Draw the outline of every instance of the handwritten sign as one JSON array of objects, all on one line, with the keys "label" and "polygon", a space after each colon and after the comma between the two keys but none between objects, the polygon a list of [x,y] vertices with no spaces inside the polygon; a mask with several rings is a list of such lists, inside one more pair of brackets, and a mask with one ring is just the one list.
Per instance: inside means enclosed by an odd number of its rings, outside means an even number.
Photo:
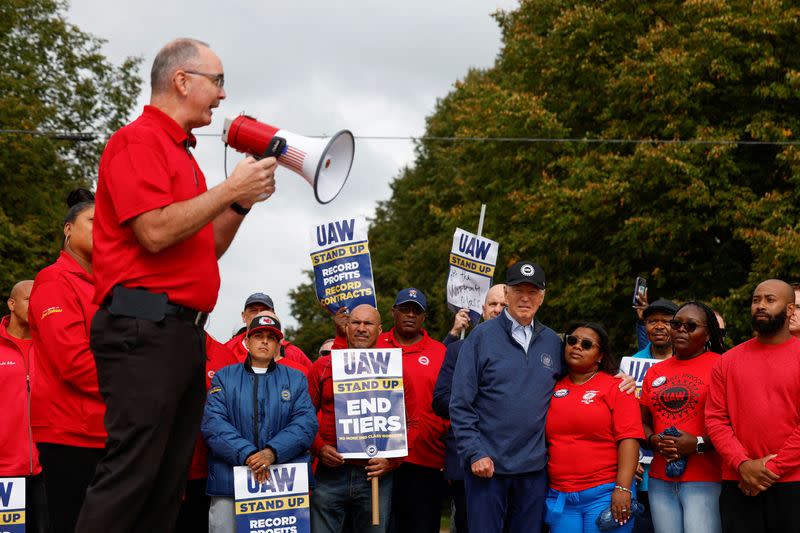
[{"label": "handwritten sign", "polygon": [[482,308],[488,291],[491,285],[496,263],[499,243],[473,234],[457,227],[454,235],[452,248],[449,258],[450,268],[447,284],[447,298],[448,306],[454,313],[463,308],[469,309],[470,321],[474,324],[479,323],[482,313]]}]

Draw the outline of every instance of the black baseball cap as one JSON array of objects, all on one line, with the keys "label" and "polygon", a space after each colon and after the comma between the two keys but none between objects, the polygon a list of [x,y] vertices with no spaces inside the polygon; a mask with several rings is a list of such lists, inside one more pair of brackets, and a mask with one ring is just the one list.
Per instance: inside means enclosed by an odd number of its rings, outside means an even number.
[{"label": "black baseball cap", "polygon": [[670,315],[674,315],[678,308],[677,304],[669,300],[665,299],[658,299],[648,305],[642,313],[643,319],[645,319],[650,315],[655,312],[661,312],[666,313]]},{"label": "black baseball cap", "polygon": [[250,305],[256,303],[260,303],[264,305],[270,309],[274,311],[275,307],[273,301],[270,296],[259,292],[250,295],[247,299],[245,303],[244,308],[246,308]]},{"label": "black baseball cap", "polygon": [[524,260],[516,263],[507,270],[506,279],[506,285],[512,286],[524,283],[530,283],[544,290],[546,285],[544,270],[538,265],[530,261]]},{"label": "black baseball cap", "polygon": [[251,322],[247,331],[247,338],[256,331],[261,330],[266,330],[270,331],[278,337],[278,339],[283,339],[283,335],[281,329],[281,325],[279,321],[271,316],[262,315],[260,316],[256,316]]}]

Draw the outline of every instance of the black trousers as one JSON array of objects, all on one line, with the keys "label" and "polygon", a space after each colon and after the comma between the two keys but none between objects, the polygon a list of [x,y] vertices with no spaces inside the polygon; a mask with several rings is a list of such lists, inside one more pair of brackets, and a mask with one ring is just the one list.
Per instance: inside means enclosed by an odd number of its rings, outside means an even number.
[{"label": "black trousers", "polygon": [[43,468],[44,484],[47,496],[51,528],[54,533],[73,533],[83,504],[86,492],[94,476],[97,465],[104,453],[103,449],[70,446],[48,443],[38,443],[39,458]]},{"label": "black trousers", "polygon": [[791,482],[777,483],[767,490],[754,497],[744,495],[738,487],[737,481],[723,481],[720,497],[720,510],[723,533],[773,533],[800,532],[800,482]]},{"label": "black trousers", "polygon": [[44,483],[44,477],[42,473],[32,476],[25,476],[26,520],[25,527],[25,531],[29,533],[51,533],[50,522],[48,512],[47,498]]},{"label": "black trousers", "polygon": [[445,487],[445,481],[441,470],[408,463],[404,463],[394,471],[394,484],[392,498],[392,533],[436,533],[440,531],[442,504]]},{"label": "black trousers", "polygon": [[188,480],[185,495],[181,504],[176,526],[174,531],[177,533],[184,533],[207,532],[209,527],[209,516],[210,498],[206,493],[207,478]]},{"label": "black trousers", "polygon": [[97,368],[99,388],[106,404],[105,425],[108,435],[106,450],[87,493],[76,529],[78,533],[146,533],[173,532],[201,419],[205,396],[204,368],[205,364],[205,332],[191,322],[170,315],[160,322],[111,315],[102,307],[95,315],[91,328],[90,342]]}]

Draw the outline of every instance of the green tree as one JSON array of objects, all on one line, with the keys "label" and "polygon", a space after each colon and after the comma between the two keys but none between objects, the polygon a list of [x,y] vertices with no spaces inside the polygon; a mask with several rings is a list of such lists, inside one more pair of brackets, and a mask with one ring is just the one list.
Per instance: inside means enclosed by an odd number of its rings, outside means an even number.
[{"label": "green tree", "polygon": [[0,129],[7,130],[61,132],[93,132],[95,137],[81,141],[65,139],[63,135],[38,135],[19,133],[0,133],[0,253],[3,258],[3,267],[0,271],[0,287],[5,295],[16,280],[34,277],[37,272],[56,258],[63,237],[61,223],[66,212],[66,194],[77,186],[90,186],[95,178],[99,155],[110,133],[122,126],[138,97],[141,80],[135,73],[141,60],[129,57],[118,66],[111,63],[101,54],[102,40],[81,31],[65,20],[66,2],[59,0],[6,0],[0,5]]},{"label": "green tree", "polygon": [[[756,282],[767,277],[800,278],[800,146],[795,144],[800,126],[800,16],[800,9],[793,2],[653,2],[524,0],[516,11],[497,13],[504,43],[493,69],[470,71],[438,105],[427,121],[427,136],[582,140],[575,142],[458,142],[427,140],[418,143],[414,167],[403,170],[393,184],[391,198],[379,206],[369,234],[380,304],[389,305],[396,289],[414,284],[430,295],[429,331],[440,336],[449,328],[452,315],[446,311],[444,289],[451,236],[456,226],[474,230],[481,202],[488,204],[484,235],[500,242],[496,281],[502,281],[506,267],[520,258],[531,258],[545,267],[549,289],[539,318],[558,330],[572,319],[597,319],[608,326],[619,355],[630,352],[634,341],[631,296],[636,275],[648,277],[651,298],[703,299],[724,312],[734,343],[750,337],[748,299]],[[675,142],[611,142],[607,139],[638,141],[665,139]]]}]

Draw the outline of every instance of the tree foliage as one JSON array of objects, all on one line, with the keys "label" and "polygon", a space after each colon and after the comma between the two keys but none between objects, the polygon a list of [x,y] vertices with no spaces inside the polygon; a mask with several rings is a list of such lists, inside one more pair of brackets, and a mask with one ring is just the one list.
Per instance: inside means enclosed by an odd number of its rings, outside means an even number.
[{"label": "tree foliage", "polygon": [[[750,337],[748,298],[757,281],[770,277],[800,279],[800,146],[795,144],[800,127],[800,10],[793,2],[698,1],[581,1],[523,0],[517,10],[495,15],[503,33],[503,47],[492,69],[470,71],[438,105],[427,121],[427,136],[551,139],[584,139],[580,142],[454,142],[425,140],[417,144],[415,165],[401,172],[393,184],[391,198],[379,206],[369,234],[381,309],[387,311],[398,288],[414,285],[429,295],[428,329],[439,336],[449,329],[452,318],[445,305],[446,260],[455,227],[475,231],[480,203],[488,204],[484,235],[501,243],[496,281],[502,281],[506,266],[523,257],[541,263],[548,276],[548,291],[539,318],[559,331],[570,319],[593,319],[607,324],[619,354],[629,353],[634,340],[631,298],[636,275],[648,277],[651,297],[706,300],[725,315],[734,343]],[[610,139],[681,141],[627,143],[598,141]]]},{"label": "tree foliage", "polygon": [[15,281],[34,277],[37,271],[55,259],[63,237],[61,224],[66,210],[65,198],[68,192],[78,186],[89,186],[95,178],[99,157],[108,135],[123,125],[137,98],[141,81],[135,73],[140,60],[130,57],[117,66],[106,59],[101,52],[103,41],[80,30],[65,20],[66,2],[59,0],[3,0],[0,8],[0,130],[63,132],[94,132],[93,140],[76,142],[55,136],[8,132],[0,134],[0,250],[4,265],[0,273],[0,287],[6,294]]}]

